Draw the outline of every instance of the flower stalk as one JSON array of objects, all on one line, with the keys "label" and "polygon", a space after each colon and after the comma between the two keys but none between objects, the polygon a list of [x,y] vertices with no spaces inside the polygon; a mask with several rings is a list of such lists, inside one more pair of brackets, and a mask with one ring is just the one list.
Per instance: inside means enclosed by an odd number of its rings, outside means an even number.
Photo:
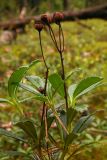
[{"label": "flower stalk", "polygon": [[[41,51],[44,64],[46,69],[45,78],[45,83],[43,92],[44,96],[46,96],[46,92],[47,84],[48,77],[49,69],[46,62],[43,51],[42,44],[41,32],[44,27],[44,25],[43,24],[39,22],[40,23],[35,24],[35,28],[38,30],[39,34],[39,39]],[[48,134],[47,119],[47,107],[45,101],[43,104],[42,112],[41,123],[41,127],[39,128],[42,128],[43,122],[44,120],[45,128],[45,132],[46,138],[45,136],[47,147],[47,151],[49,159],[50,159],[50,156],[48,150]],[[40,152],[39,150],[40,157],[42,157],[41,146],[41,129],[40,129],[39,144]]]}]

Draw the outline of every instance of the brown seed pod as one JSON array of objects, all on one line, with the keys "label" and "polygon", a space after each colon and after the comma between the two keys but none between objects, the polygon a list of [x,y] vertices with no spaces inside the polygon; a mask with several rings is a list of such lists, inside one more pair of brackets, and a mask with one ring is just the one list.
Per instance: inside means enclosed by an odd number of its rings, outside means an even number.
[{"label": "brown seed pod", "polygon": [[39,31],[40,32],[44,27],[44,25],[40,22],[35,22],[35,26],[34,24],[35,29]]},{"label": "brown seed pod", "polygon": [[44,24],[49,25],[50,21],[51,23],[51,18],[48,14],[44,14],[42,15],[41,16],[41,20]]},{"label": "brown seed pod", "polygon": [[58,24],[63,20],[64,16],[64,14],[60,12],[55,12],[53,16],[53,19],[56,24]]}]

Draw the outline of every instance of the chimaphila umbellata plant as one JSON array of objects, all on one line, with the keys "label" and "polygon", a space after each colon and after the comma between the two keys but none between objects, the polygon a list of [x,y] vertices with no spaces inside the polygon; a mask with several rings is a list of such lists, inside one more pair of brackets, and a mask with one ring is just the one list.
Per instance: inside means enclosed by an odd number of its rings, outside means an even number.
[{"label": "chimaphila umbellata plant", "polygon": [[[41,16],[41,21],[35,22],[34,27],[38,31],[41,53],[43,61],[37,59],[30,63],[29,65],[23,66],[15,70],[10,77],[8,83],[8,87],[9,99],[0,98],[0,102],[8,103],[16,107],[19,112],[20,116],[20,121],[16,122],[14,125],[18,127],[24,131],[28,138],[23,138],[10,131],[0,128],[0,135],[4,135],[15,139],[20,141],[26,144],[32,148],[28,154],[27,152],[11,151],[6,153],[10,156],[19,156],[26,157],[26,159],[39,160],[43,160],[47,159],[52,160],[62,160],[66,159],[69,160],[83,148],[90,144],[74,144],[79,135],[90,125],[94,118],[93,116],[97,111],[91,114],[87,114],[79,117],[79,113],[81,109],[84,113],[85,108],[81,108],[76,101],[83,95],[94,89],[102,84],[102,78],[96,76],[88,77],[75,84],[67,85],[67,81],[72,74],[71,71],[69,75],[65,73],[64,62],[63,53],[64,55],[64,36],[61,24],[64,16],[61,12],[57,12],[51,17],[45,14]],[[55,73],[51,73],[46,60],[42,44],[42,31],[45,25],[51,38],[60,57],[61,67],[61,74]],[[21,108],[21,104],[32,99],[39,100],[42,105],[42,112],[40,120],[36,125],[34,120],[26,116],[22,107]],[[28,72],[31,67],[36,65],[38,63],[44,63],[45,68],[44,71],[46,76],[42,78],[36,75],[28,75]],[[21,88],[25,91],[29,92],[34,96],[23,98],[25,99],[20,99],[17,95],[20,91]],[[58,25],[58,40],[56,37],[52,28],[51,23],[53,21]],[[72,147],[71,152],[69,152],[69,147]],[[25,84],[23,79],[26,79]],[[54,124],[54,127],[51,126]]]}]

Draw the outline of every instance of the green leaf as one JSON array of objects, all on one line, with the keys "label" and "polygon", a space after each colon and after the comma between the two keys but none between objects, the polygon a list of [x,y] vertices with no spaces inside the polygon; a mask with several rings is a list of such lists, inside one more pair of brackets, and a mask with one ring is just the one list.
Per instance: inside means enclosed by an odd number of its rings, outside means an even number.
[{"label": "green leaf", "polygon": [[78,98],[83,95],[92,90],[101,84],[102,78],[98,77],[89,77],[87,78],[82,80],[77,84],[71,85],[69,88],[68,92],[71,99],[72,100]]},{"label": "green leaf", "polygon": [[14,72],[13,72],[8,82],[8,92],[10,97],[15,98],[16,98],[16,94],[19,83],[22,79],[28,69],[28,66],[24,66],[19,68]]},{"label": "green leaf", "polygon": [[71,71],[66,75],[65,80],[69,79],[73,74],[81,71],[81,68],[77,68]]},{"label": "green leaf", "polygon": [[53,95],[53,89],[51,84],[48,79],[47,84],[47,90],[46,88],[48,98],[51,100]]},{"label": "green leaf", "polygon": [[67,127],[67,116],[65,111],[63,110],[61,110],[60,113],[60,118],[65,126]]},{"label": "green leaf", "polygon": [[70,97],[71,103],[73,102],[73,95],[75,90],[77,86],[77,84],[75,84],[71,85],[68,89],[68,93]]},{"label": "green leaf", "polygon": [[94,118],[92,117],[94,116],[92,116],[88,115],[90,116],[85,116],[81,117],[75,126],[72,132],[76,134],[79,133],[80,133],[88,127],[92,122]]},{"label": "green leaf", "polygon": [[37,141],[37,135],[36,130],[34,124],[31,120],[27,119],[23,119],[25,120],[22,120],[16,123],[15,125],[19,127],[31,138],[35,141]]},{"label": "green leaf", "polygon": [[70,132],[69,136],[68,134],[65,140],[65,148],[67,148],[73,141],[74,140],[77,138],[77,134],[72,132],[71,134]]},{"label": "green leaf", "polygon": [[74,141],[72,140],[75,140],[77,138],[78,134],[79,133],[80,133],[88,127],[92,122],[94,118],[93,115],[97,113],[95,112],[98,112],[102,110],[97,110],[99,111],[96,111],[90,115],[89,116],[85,116],[81,117],[77,123],[76,124],[72,132],[68,135],[67,136],[65,142],[65,147],[67,148],[69,145],[70,144]]},{"label": "green leaf", "polygon": [[72,108],[68,108],[67,111],[67,125],[70,125],[72,121],[73,121],[77,113],[77,111],[76,110]]},{"label": "green leaf", "polygon": [[100,84],[102,80],[102,78],[98,77],[89,77],[85,79],[80,82],[77,86],[74,92],[73,97],[75,98],[76,97],[77,98],[86,93],[90,91]]},{"label": "green leaf", "polygon": [[[26,76],[26,79],[30,82],[32,82],[30,83],[36,87],[36,89],[43,89],[45,85],[44,80],[44,79],[39,78],[41,77],[35,76],[31,75],[33,76]],[[50,98],[51,100],[52,96],[52,92],[53,94],[52,87],[49,81],[47,83],[47,90],[46,88],[48,98]]]},{"label": "green leaf", "polygon": [[3,98],[0,98],[0,103],[5,103],[14,104],[12,102],[7,99]]},{"label": "green leaf", "polygon": [[18,101],[20,103],[24,103],[22,102],[33,100],[31,99],[36,99],[36,96],[30,96],[32,97],[27,97]]},{"label": "green leaf", "polygon": [[49,80],[52,86],[55,90],[55,92],[59,93],[60,95],[60,96],[64,97],[65,96],[64,87],[64,82],[60,76],[61,75],[59,75],[55,73],[49,76]]},{"label": "green leaf", "polygon": [[82,104],[77,105],[75,106],[75,110],[82,113],[82,112],[87,110],[88,106],[89,105]]},{"label": "green leaf", "polygon": [[47,101],[47,98],[42,94],[36,90],[36,89],[29,85],[23,83],[19,83],[19,86],[25,90],[34,94],[35,94],[35,99],[42,101]]},{"label": "green leaf", "polygon": [[19,137],[11,132],[4,129],[0,128],[0,135],[6,136],[12,138],[17,139],[15,140],[19,140],[25,142],[27,141]]},{"label": "green leaf", "polygon": [[37,59],[33,61],[28,65],[29,67],[29,69],[35,65],[36,64],[40,62],[42,62],[38,59]]},{"label": "green leaf", "polygon": [[[63,110],[61,111],[60,112],[60,118],[66,128],[67,128],[67,116],[65,111]],[[64,131],[62,127],[61,126],[63,133],[63,138],[65,139],[67,135],[65,131]]]},{"label": "green leaf", "polygon": [[27,71],[34,65],[40,61],[38,60],[33,61],[31,64],[24,66],[23,66],[19,68],[15,71],[13,72],[9,79],[8,84],[8,90],[9,96],[16,99],[17,88],[18,88],[20,82],[24,76]]},{"label": "green leaf", "polygon": [[41,88],[39,87],[44,88],[44,83],[42,79],[40,77],[32,75],[33,76],[26,76],[26,79],[32,83],[36,88]]},{"label": "green leaf", "polygon": [[23,83],[19,83],[19,86],[25,90],[30,92],[36,95],[41,95],[36,89],[29,85]]},{"label": "green leaf", "polygon": [[54,107],[57,111],[57,112],[61,111],[64,106],[65,102],[64,104],[64,100],[63,102],[59,102],[58,104],[54,105]]}]

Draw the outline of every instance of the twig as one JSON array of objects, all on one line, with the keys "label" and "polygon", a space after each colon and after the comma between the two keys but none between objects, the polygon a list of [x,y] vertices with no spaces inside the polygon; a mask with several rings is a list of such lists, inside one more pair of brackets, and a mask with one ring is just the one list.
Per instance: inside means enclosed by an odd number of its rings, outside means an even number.
[{"label": "twig", "polygon": [[52,108],[53,113],[56,118],[64,130],[67,134],[68,136],[69,133],[66,128],[65,126],[59,117],[56,111]]}]

